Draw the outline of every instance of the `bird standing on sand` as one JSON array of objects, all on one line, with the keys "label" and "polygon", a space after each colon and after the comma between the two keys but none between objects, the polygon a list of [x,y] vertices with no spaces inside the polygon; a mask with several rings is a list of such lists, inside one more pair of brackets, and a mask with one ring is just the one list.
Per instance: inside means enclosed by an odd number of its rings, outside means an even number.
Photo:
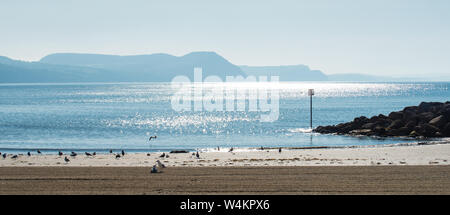
[{"label": "bird standing on sand", "polygon": [[67,163],[71,161],[67,158],[67,157],[66,155],[64,159],[64,161]]},{"label": "bird standing on sand", "polygon": [[37,153],[40,154],[41,154],[41,152],[38,148]]},{"label": "bird standing on sand", "polygon": [[126,155],[125,154],[124,150],[121,151],[122,156]]},{"label": "bird standing on sand", "polygon": [[156,134],[155,136],[151,136],[149,137],[149,141],[153,140],[151,139],[156,139],[157,138]]},{"label": "bird standing on sand", "polygon": [[2,158],[6,158],[7,154],[8,153],[4,153],[2,156],[4,157]]},{"label": "bird standing on sand", "polygon": [[279,151],[280,154],[282,152],[282,148],[280,147],[278,151]]},{"label": "bird standing on sand", "polygon": [[85,152],[85,155],[87,156],[91,156],[93,155],[87,152]]},{"label": "bird standing on sand", "polygon": [[115,158],[117,159],[121,157],[121,155],[120,154],[116,154]]},{"label": "bird standing on sand", "polygon": [[19,158],[18,157],[18,155],[14,155],[10,158],[13,159]]},{"label": "bird standing on sand", "polygon": [[76,153],[72,151],[70,156],[74,157],[77,156],[77,153]]},{"label": "bird standing on sand", "polygon": [[159,156],[162,158],[166,157],[165,156],[165,153],[164,152],[163,154]]},{"label": "bird standing on sand", "polygon": [[201,158],[200,157],[199,152],[197,150],[196,155],[197,159]]},{"label": "bird standing on sand", "polygon": [[150,173],[157,173],[158,171],[155,164],[154,166],[153,164],[153,166]]},{"label": "bird standing on sand", "polygon": [[230,152],[232,152],[234,149],[232,146],[229,151]]},{"label": "bird standing on sand", "polygon": [[29,152],[26,154],[29,156],[31,156],[31,153]]},{"label": "bird standing on sand", "polygon": [[64,154],[60,151],[58,151],[58,155],[61,156]]},{"label": "bird standing on sand", "polygon": [[158,160],[157,161],[158,167],[162,168],[166,168],[166,167],[163,163]]},{"label": "bird standing on sand", "polygon": [[93,156],[97,155],[96,154],[96,152],[93,152]]},{"label": "bird standing on sand", "polygon": [[112,153],[112,150],[109,150],[109,153]]}]

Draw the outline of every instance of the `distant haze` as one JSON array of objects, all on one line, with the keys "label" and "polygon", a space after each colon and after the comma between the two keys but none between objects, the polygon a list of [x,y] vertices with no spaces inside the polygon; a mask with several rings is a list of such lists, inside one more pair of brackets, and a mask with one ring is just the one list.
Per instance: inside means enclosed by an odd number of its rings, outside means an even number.
[{"label": "distant haze", "polygon": [[390,81],[422,81],[430,79],[398,78],[357,74],[341,74],[327,75],[319,70],[312,70],[306,65],[270,66],[238,66],[214,52],[193,52],[179,57],[161,53],[157,54],[125,56],[113,55],[87,54],[65,53],[53,54],[46,56],[39,61],[29,62],[20,61],[0,56],[0,83],[44,83],[67,82],[169,82],[176,76],[182,75],[194,80],[193,71],[195,67],[202,67],[204,76],[217,76],[224,80],[229,76],[279,76],[279,81],[360,81],[367,82]]},{"label": "distant haze", "polygon": [[217,52],[235,65],[264,66],[296,65],[303,64],[327,74],[359,74],[376,76],[429,78],[437,80],[450,79],[450,0],[340,0],[288,0],[272,1],[258,0],[240,1],[236,0],[222,1],[197,0],[183,1],[132,0],[128,1],[86,0],[69,1],[51,0],[32,1],[26,0],[1,0],[0,5],[0,55],[27,61],[38,61],[43,57],[52,53],[98,53],[110,55],[146,55],[150,53],[165,53],[179,57],[195,51],[208,51]]}]

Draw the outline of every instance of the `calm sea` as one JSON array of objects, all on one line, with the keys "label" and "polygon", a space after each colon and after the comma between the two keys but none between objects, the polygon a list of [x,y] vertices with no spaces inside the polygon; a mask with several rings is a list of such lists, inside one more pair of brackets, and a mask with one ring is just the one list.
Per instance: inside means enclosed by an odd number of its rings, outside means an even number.
[{"label": "calm sea", "polygon": [[[58,150],[69,151],[87,151],[106,152],[110,149],[117,150],[124,149],[129,152],[164,151],[179,149],[187,150],[235,147],[241,148],[256,147],[271,147],[338,146],[388,144],[409,141],[398,139],[378,139],[314,134],[306,132],[309,127],[309,100],[307,89],[314,88],[316,93],[313,99],[313,126],[335,124],[352,120],[361,115],[369,116],[384,114],[401,109],[406,106],[417,105],[423,101],[450,101],[450,83],[328,83],[297,82],[295,83],[280,83],[273,86],[280,90],[279,117],[276,122],[259,122],[261,113],[245,111],[222,112],[192,111],[178,112],[171,109],[171,97],[174,92],[169,83],[120,83],[70,84],[0,84],[0,152],[8,151],[14,153],[37,149],[47,153],[54,153]],[[157,134],[157,139],[149,142],[148,137]]]}]

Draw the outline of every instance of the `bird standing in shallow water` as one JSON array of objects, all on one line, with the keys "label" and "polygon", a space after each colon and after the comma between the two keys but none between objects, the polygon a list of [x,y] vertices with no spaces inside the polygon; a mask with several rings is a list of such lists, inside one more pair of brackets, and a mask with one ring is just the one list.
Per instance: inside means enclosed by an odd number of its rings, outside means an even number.
[{"label": "bird standing in shallow water", "polygon": [[41,154],[41,151],[39,150],[36,151],[38,152],[36,153]]}]

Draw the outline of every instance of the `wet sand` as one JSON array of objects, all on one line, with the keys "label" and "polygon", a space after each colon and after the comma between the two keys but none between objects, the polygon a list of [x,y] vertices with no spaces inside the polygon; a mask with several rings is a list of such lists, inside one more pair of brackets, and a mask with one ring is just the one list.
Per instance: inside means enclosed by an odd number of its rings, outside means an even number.
[{"label": "wet sand", "polygon": [[149,167],[0,167],[0,194],[191,194],[332,194],[450,194],[450,165],[441,165],[429,166],[330,166],[262,167],[173,167],[165,168],[163,173],[149,174]]}]

